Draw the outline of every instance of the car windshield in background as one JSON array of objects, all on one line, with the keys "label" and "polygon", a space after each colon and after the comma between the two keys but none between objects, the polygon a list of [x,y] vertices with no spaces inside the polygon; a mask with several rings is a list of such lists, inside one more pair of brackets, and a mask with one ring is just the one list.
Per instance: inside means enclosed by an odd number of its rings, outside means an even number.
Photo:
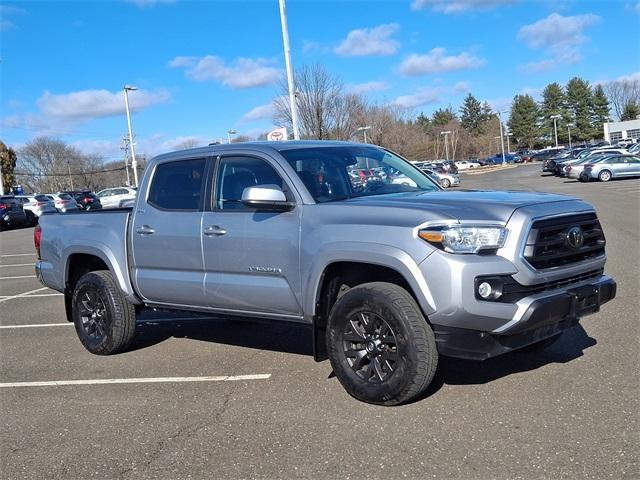
[{"label": "car windshield in background", "polygon": [[334,147],[317,147],[286,150],[280,152],[296,172],[317,203],[321,203],[374,195],[394,194],[410,192],[428,192],[440,190],[437,185],[419,170],[398,156],[376,147],[356,146],[336,146]]}]

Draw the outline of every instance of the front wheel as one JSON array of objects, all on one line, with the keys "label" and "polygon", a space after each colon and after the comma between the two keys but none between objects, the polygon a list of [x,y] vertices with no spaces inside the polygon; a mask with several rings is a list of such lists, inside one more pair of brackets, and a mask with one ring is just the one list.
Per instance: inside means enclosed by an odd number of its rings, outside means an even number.
[{"label": "front wheel", "polygon": [[609,170],[604,170],[599,173],[598,177],[600,181],[605,182],[609,181],[612,177],[611,172],[607,171]]},{"label": "front wheel", "polygon": [[441,180],[441,186],[446,189],[450,187],[451,185],[451,183],[449,179],[445,178]]},{"label": "front wheel", "polygon": [[370,403],[389,406],[405,403],[417,397],[428,387],[436,371],[438,357],[434,334],[412,296],[404,289],[394,284],[375,282],[357,286],[348,291],[336,302],[329,316],[327,328],[327,349],[329,358],[336,376],[347,392],[358,400]]},{"label": "front wheel", "polygon": [[128,302],[108,271],[95,271],[83,275],[78,281],[74,289],[72,300],[72,315],[77,335],[85,348],[91,353],[101,355],[109,355],[126,350],[133,340],[135,333],[135,307]]}]

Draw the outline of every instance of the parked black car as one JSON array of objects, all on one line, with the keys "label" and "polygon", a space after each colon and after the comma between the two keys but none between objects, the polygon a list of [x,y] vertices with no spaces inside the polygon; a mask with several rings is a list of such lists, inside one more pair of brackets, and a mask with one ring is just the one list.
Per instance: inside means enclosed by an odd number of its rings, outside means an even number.
[{"label": "parked black car", "polygon": [[0,231],[19,226],[25,226],[28,220],[21,203],[12,195],[5,195],[0,197]]},{"label": "parked black car", "polygon": [[86,210],[94,210],[101,209],[102,207],[100,200],[95,193],[87,190],[80,191],[66,191],[62,193],[67,193],[74,197],[79,207],[80,208]]}]

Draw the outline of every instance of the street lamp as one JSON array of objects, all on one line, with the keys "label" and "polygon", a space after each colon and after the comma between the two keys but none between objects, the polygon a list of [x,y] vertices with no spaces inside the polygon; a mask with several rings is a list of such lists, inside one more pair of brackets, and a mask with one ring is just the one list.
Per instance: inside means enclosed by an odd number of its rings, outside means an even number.
[{"label": "street lamp", "polygon": [[295,141],[300,139],[298,120],[298,114],[295,96],[295,90],[293,69],[291,61],[291,54],[288,29],[286,14],[286,9],[285,0],[279,0],[279,6],[281,22],[286,70],[292,124],[294,137]]},{"label": "street lamp", "polygon": [[128,127],[129,139],[129,143],[131,152],[132,162],[132,167],[134,175],[134,182],[136,187],[138,187],[138,180],[137,163],[135,155],[133,137],[131,123],[131,119],[129,107],[128,96],[128,92],[137,90],[137,87],[128,85],[124,85],[124,91],[125,103],[127,119]]},{"label": "street lamp", "polygon": [[506,132],[507,144],[507,153],[510,153],[510,141],[509,137],[514,135],[509,131]]},{"label": "street lamp", "polygon": [[367,135],[366,131],[371,129],[371,126],[362,126],[364,127],[359,127],[358,126],[357,131],[362,131],[364,136],[364,142],[365,144],[368,143],[367,140]]},{"label": "street lamp", "polygon": [[439,133],[442,135],[444,135],[446,159],[448,162],[449,158],[448,138],[448,137],[451,133],[451,131],[443,131]]},{"label": "street lamp", "polygon": [[558,147],[558,143],[557,124],[557,120],[563,117],[560,115],[553,115],[549,118],[552,119],[554,123],[555,140],[555,144],[556,148]]},{"label": "street lamp", "polygon": [[569,146],[570,150],[572,148],[571,133],[571,128],[576,126],[575,125],[570,123],[568,124],[567,125],[569,142]]},{"label": "street lamp", "polygon": [[229,145],[231,142],[231,135],[236,135],[238,131],[231,129],[227,131],[228,141]]}]

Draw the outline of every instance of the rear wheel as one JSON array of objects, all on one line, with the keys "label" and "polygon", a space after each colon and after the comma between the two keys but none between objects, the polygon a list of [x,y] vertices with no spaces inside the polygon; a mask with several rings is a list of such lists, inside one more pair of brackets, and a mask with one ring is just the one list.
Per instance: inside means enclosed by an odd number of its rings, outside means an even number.
[{"label": "rear wheel", "polygon": [[357,286],[346,292],[336,303],[330,313],[327,328],[327,348],[330,361],[337,378],[348,393],[361,401],[382,405],[395,405],[407,402],[418,396],[427,388],[436,371],[438,356],[433,332],[412,296],[404,289],[394,284],[375,282]]},{"label": "rear wheel", "polygon": [[77,334],[82,344],[89,352],[100,355],[109,355],[126,350],[133,340],[135,333],[135,307],[128,302],[108,271],[95,271],[86,274],[81,277],[75,286],[72,299],[72,316]]},{"label": "rear wheel", "polygon": [[449,179],[445,178],[444,177],[441,181],[441,186],[446,189],[450,187],[451,185],[451,183]]},{"label": "rear wheel", "polygon": [[598,177],[600,181],[605,182],[609,181],[612,177],[612,176],[611,172],[607,170],[604,170],[599,173]]}]

